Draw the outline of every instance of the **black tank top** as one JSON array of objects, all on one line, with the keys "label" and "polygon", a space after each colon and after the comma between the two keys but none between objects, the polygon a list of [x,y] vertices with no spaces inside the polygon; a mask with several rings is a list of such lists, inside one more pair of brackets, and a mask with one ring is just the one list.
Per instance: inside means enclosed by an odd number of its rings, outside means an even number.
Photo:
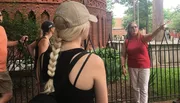
[{"label": "black tank top", "polygon": [[[40,41],[44,38],[47,38],[45,36],[41,37],[41,38],[36,40],[35,54],[34,67],[34,71],[36,69],[38,57],[39,53],[38,55],[39,50],[39,46],[38,45]],[[47,50],[48,54],[49,53],[53,50],[52,49],[50,45],[49,46]]]},{"label": "black tank top", "polygon": [[[54,81],[55,93],[56,99],[58,103],[62,103],[64,100],[64,103],[94,103],[94,96],[95,98],[94,91],[94,87],[89,90],[81,90],[75,87],[75,85],[71,84],[71,82],[69,80],[69,73],[71,72],[72,68],[69,64],[72,59],[77,53],[84,52],[84,50],[80,48],[77,48],[69,50],[61,52],[60,51],[59,58],[57,60],[56,70],[55,72]],[[43,77],[43,81],[46,82],[49,78],[49,76],[47,74],[47,67],[49,63],[49,54],[45,52],[44,54],[43,65],[43,69],[41,73],[42,73]],[[78,82],[78,78],[77,76],[77,80]]]}]

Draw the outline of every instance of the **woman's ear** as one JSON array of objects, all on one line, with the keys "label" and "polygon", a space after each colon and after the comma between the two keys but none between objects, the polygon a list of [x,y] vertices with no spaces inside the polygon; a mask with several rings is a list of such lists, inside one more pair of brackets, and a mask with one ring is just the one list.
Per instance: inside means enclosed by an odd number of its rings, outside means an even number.
[{"label": "woman's ear", "polygon": [[49,29],[49,33],[50,32],[54,33],[55,31],[55,27],[53,27]]}]

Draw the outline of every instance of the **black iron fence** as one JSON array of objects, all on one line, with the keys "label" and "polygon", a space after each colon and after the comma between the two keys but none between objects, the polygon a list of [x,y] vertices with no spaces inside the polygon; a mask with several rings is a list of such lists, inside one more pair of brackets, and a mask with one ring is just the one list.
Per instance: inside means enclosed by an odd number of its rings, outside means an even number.
[{"label": "black iron fence", "polygon": [[33,60],[30,56],[27,50],[27,49],[22,46],[17,46],[19,47],[13,47],[8,49],[8,53],[7,66],[8,69],[13,82],[13,97],[10,103],[29,103],[27,102],[38,93],[37,91],[36,80],[34,75],[35,75],[33,70],[34,66]]},{"label": "black iron fence", "polygon": [[[158,101],[170,100],[175,98],[180,97],[180,45],[180,41],[178,38],[173,40],[168,40],[164,37],[162,41],[155,41],[149,42],[149,55],[151,59],[151,72],[149,84],[149,102]],[[113,41],[109,38],[108,42],[106,47],[102,48],[94,47],[92,45],[91,40],[87,40],[85,48],[88,49],[90,44],[93,48],[92,49],[91,52],[94,52],[100,56],[104,61],[107,73],[108,92],[109,102],[112,103],[131,102],[133,99],[130,79],[128,75],[126,76],[122,75],[120,59],[121,53],[121,48],[123,41]],[[33,60],[28,53],[25,48],[20,50],[20,51],[24,50],[26,51],[20,52],[15,48],[9,48],[8,64],[8,69],[12,78],[14,86],[13,92],[13,97],[10,103],[26,103],[33,97],[38,93],[37,90],[36,81],[33,70],[34,65]]]}]

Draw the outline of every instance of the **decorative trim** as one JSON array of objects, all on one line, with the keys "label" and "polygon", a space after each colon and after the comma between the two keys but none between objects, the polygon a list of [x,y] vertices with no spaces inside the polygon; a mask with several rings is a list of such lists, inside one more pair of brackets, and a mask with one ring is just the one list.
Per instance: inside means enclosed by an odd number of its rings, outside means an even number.
[{"label": "decorative trim", "polygon": [[106,9],[106,2],[103,0],[86,0],[87,2],[86,6],[94,8],[97,8],[105,11]]}]

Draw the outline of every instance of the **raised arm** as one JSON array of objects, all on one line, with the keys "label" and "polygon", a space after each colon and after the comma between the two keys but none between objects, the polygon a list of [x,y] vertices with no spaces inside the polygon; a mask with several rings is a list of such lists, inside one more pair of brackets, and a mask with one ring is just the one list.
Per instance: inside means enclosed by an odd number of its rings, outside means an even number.
[{"label": "raised arm", "polygon": [[32,43],[28,45],[28,50],[30,54],[32,57],[33,59],[35,56],[35,48],[37,44],[37,41],[36,41],[32,42]]},{"label": "raised arm", "polygon": [[19,44],[18,40],[14,41],[8,41],[7,44],[8,47],[15,46]]},{"label": "raised arm", "polygon": [[22,36],[20,40],[12,41],[8,41],[7,44],[8,47],[15,46],[20,43],[25,43],[23,42],[28,41],[28,36]]},{"label": "raised arm", "polygon": [[146,42],[148,42],[152,40],[160,31],[164,29],[164,25],[165,25],[171,21],[169,21],[159,26],[152,34],[148,34],[144,35],[143,41]]}]

